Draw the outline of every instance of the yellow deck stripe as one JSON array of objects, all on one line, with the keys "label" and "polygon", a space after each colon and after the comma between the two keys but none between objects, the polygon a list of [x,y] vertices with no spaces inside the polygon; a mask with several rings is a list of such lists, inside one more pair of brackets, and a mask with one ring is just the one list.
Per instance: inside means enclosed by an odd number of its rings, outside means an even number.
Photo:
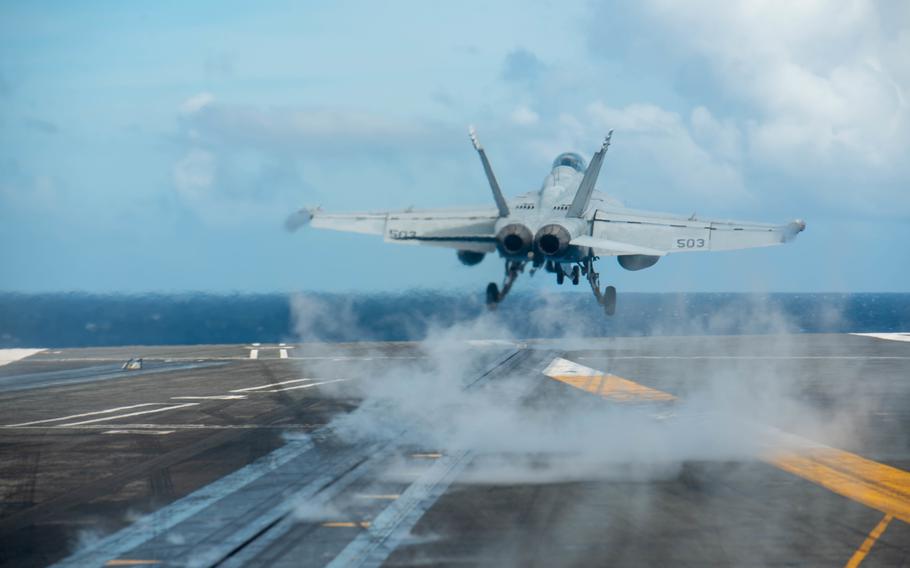
[{"label": "yellow deck stripe", "polygon": [[818,484],[838,494],[858,502],[904,521],[910,523],[910,473],[833,448],[815,448],[800,454],[787,450],[765,457],[765,461],[783,470]]},{"label": "yellow deck stripe", "polygon": [[885,515],[882,519],[870,533],[859,548],[848,561],[844,568],[857,568],[869,553],[877,540],[882,535],[893,518],[891,515]]},{"label": "yellow deck stripe", "polygon": [[154,560],[128,559],[114,559],[106,562],[104,566],[131,566],[154,565],[160,565],[162,561]]},{"label": "yellow deck stripe", "polygon": [[[910,473],[837,449],[819,445],[795,436],[787,436],[790,442],[770,450],[761,458],[766,462],[785,471],[822,486],[838,494],[904,521],[910,523]],[[612,375],[605,375],[601,372],[563,359],[557,359],[543,372],[547,376],[612,401],[675,400],[673,395]],[[768,428],[769,439],[773,440],[778,436]]]},{"label": "yellow deck stripe", "polygon": [[553,375],[551,378],[600,396],[606,399],[617,402],[666,401],[671,401],[677,399],[674,395],[645,386],[617,376],[600,374],[592,376],[560,375]]}]

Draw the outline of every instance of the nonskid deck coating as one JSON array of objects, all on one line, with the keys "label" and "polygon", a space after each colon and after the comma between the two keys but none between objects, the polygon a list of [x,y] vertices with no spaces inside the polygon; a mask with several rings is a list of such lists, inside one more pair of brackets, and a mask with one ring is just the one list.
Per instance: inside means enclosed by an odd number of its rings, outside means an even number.
[{"label": "nonskid deck coating", "polygon": [[[394,515],[389,508],[430,472],[428,466],[455,453],[449,448],[394,446],[380,455],[319,439],[327,463],[347,452],[366,469],[342,488],[328,497],[336,518],[313,518],[297,513],[276,518],[274,525],[237,540],[241,547],[216,560],[225,565],[325,565],[332,561],[368,566],[379,559],[387,565],[601,565],[632,566],[662,564],[719,565],[899,565],[908,561],[910,534],[906,523],[794,473],[756,461],[688,460],[657,476],[609,472],[554,479],[483,480],[483,462],[497,456],[477,455],[443,486],[434,480],[409,511]],[[313,369],[322,379],[387,380],[384,370],[418,372],[429,355],[416,344],[182,346],[45,351],[0,368],[17,389],[0,392],[3,423],[33,425],[0,429],[3,500],[0,511],[0,564],[21,566],[46,565],[128,527],[198,491],[226,491],[245,503],[243,491],[223,489],[219,481],[288,447],[285,436],[309,436],[362,403],[357,392],[324,385],[289,392],[266,385],[302,386]],[[690,338],[612,338],[566,342],[527,342],[511,345],[477,343],[472,348],[485,353],[476,375],[513,351],[534,351],[537,359],[518,369],[529,382],[522,404],[557,406],[567,412],[592,404],[579,389],[553,381],[540,372],[557,356],[629,381],[645,389],[684,397],[702,388],[707,380],[760,381],[786,390],[814,409],[862,417],[849,445],[837,449],[902,473],[910,469],[910,344],[880,338],[840,335]],[[142,355],[150,366],[188,361],[219,364],[86,381],[85,365],[118,362]],[[147,560],[177,565],[204,552],[193,534],[170,534],[159,526],[172,553],[181,537],[184,556],[164,557],[165,549],[148,546],[117,556],[118,563]],[[214,535],[239,535],[252,518],[241,512],[229,522],[213,518],[195,525]],[[28,383],[29,374],[53,372],[58,384]],[[59,418],[136,405],[150,405],[66,421]],[[599,379],[598,391],[628,388],[629,384]],[[380,536],[375,519],[392,519],[405,529],[386,528]],[[629,436],[627,432],[590,432],[591,445],[608,436]],[[538,465],[559,457],[529,456]],[[133,412],[159,408],[160,412],[129,416]],[[366,499],[358,495],[386,495],[387,499]],[[268,506],[254,518],[275,514]]]}]

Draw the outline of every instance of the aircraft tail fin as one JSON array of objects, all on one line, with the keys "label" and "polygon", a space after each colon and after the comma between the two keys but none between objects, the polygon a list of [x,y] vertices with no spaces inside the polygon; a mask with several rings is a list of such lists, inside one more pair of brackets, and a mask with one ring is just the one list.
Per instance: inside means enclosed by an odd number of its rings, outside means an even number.
[{"label": "aircraft tail fin", "polygon": [[473,127],[469,127],[469,135],[475,149],[478,153],[482,163],[498,209],[500,218],[509,216],[509,209],[492,169],[491,165],[484,150],[477,139],[476,132]]},{"label": "aircraft tail fin", "polygon": [[588,205],[603,162],[604,157],[610,146],[613,130],[610,130],[601,147],[594,155],[579,186],[572,203],[566,213],[566,217],[582,217]]}]

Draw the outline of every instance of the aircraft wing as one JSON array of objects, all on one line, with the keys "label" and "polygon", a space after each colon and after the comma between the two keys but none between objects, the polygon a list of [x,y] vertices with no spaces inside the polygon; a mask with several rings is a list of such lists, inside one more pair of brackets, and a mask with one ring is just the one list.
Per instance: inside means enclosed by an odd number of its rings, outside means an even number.
[{"label": "aircraft wing", "polygon": [[494,226],[498,217],[497,210],[489,208],[474,209],[409,210],[389,212],[330,213],[317,209],[303,209],[289,217],[286,226],[290,231],[306,224],[316,228],[383,236],[385,241],[403,244],[436,246],[478,252],[493,252],[496,248]]},{"label": "aircraft wing", "polygon": [[572,245],[592,247],[597,254],[615,256],[633,254],[660,256],[671,253],[686,252],[731,250],[779,245],[788,242],[805,229],[805,223],[798,220],[781,225],[747,222],[701,219],[694,216],[689,218],[659,213],[654,213],[624,209],[596,210],[593,220],[592,235],[573,239]]}]

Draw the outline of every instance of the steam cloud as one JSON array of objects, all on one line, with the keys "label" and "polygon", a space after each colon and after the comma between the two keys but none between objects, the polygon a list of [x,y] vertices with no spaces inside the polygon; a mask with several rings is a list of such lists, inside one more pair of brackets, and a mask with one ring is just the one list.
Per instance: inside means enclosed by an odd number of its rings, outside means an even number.
[{"label": "steam cloud", "polygon": [[[793,362],[793,332],[799,330],[789,317],[764,299],[755,299],[747,307],[735,303],[710,314],[691,314],[680,329],[657,327],[663,335],[702,335],[702,339],[688,338],[686,353],[660,352],[681,357],[718,353],[719,332],[752,328],[763,333],[761,354],[749,349],[749,339],[724,344],[747,346],[743,352],[724,350],[720,357],[679,366],[676,376],[648,376],[646,365],[632,357],[579,362],[599,370],[647,383],[680,397],[672,404],[615,404],[530,372],[501,377],[479,388],[469,389],[465,386],[520,342],[495,314],[483,313],[472,319],[446,326],[425,322],[416,327],[430,330],[416,346],[417,359],[378,365],[345,367],[359,378],[330,386],[338,395],[363,400],[356,410],[333,419],[333,429],[349,442],[386,439],[403,434],[402,442],[433,451],[471,450],[477,456],[461,482],[492,483],[553,483],[589,479],[620,479],[645,482],[676,477],[688,461],[751,461],[768,449],[767,426],[774,426],[826,444],[849,444],[862,408],[825,408],[805,398],[800,364],[817,365],[818,361]],[[529,349],[549,351],[539,365],[540,370],[564,350],[634,347],[653,340],[659,346],[673,343],[670,338],[586,338],[585,329],[562,310],[558,295],[545,295],[527,319],[554,325],[560,337],[527,345]],[[358,325],[354,306],[328,308],[315,299],[300,295],[292,301],[299,336],[308,341],[334,336],[340,329]],[[337,367],[328,366],[317,374],[337,373]],[[835,321],[839,315],[833,312],[825,316]],[[315,372],[309,361],[307,373]],[[377,345],[375,356],[383,357]]]}]

